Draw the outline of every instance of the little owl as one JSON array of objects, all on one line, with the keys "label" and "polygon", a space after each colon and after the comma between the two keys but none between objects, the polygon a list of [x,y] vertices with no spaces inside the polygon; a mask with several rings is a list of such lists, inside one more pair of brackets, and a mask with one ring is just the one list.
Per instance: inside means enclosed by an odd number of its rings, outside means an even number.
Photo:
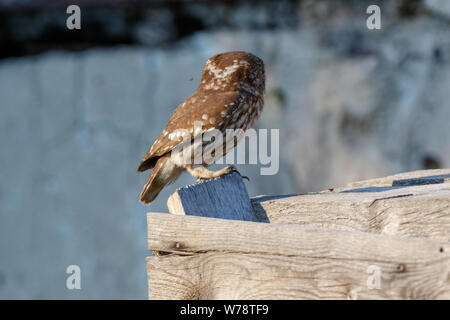
[{"label": "little owl", "polygon": [[[239,130],[243,132],[252,126],[261,113],[263,106],[263,97],[265,89],[265,79],[264,64],[261,59],[250,53],[239,51],[218,54],[207,60],[203,70],[200,85],[192,95],[179,105],[170,118],[165,128],[148,150],[138,168],[138,173],[154,168],[140,194],[140,201],[145,204],[150,204],[156,197],[164,186],[176,180],[185,169],[196,179],[206,179],[215,178],[235,170],[233,166],[229,166],[217,171],[211,171],[207,169],[210,164],[221,157],[234,148],[243,135],[228,137],[227,133],[230,129]],[[224,138],[220,140],[222,151],[215,153],[209,161],[202,161],[199,166],[194,166],[191,162],[180,156],[180,145],[189,143],[189,154],[205,154],[205,149],[215,141],[205,141],[198,139],[213,129],[219,130]],[[227,137],[230,143],[226,145]]]}]

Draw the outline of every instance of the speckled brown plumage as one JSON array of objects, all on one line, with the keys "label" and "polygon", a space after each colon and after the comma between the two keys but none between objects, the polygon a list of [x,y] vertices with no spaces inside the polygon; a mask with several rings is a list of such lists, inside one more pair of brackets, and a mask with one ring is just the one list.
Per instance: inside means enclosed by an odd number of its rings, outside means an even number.
[{"label": "speckled brown plumage", "polygon": [[[172,161],[170,155],[174,148],[187,138],[192,140],[210,129],[217,129],[224,133],[226,129],[241,129],[245,131],[253,125],[263,108],[263,97],[265,86],[265,77],[263,61],[251,53],[236,51],[218,54],[208,59],[204,67],[199,87],[191,96],[178,106],[170,118],[166,127],[151,146],[142,160],[138,168],[139,172],[154,168],[154,169],[140,195],[140,201],[147,204],[151,203],[165,185],[176,180],[181,173],[186,169],[192,174],[197,177],[188,166]],[[194,122],[201,123],[201,131],[195,131]]]}]

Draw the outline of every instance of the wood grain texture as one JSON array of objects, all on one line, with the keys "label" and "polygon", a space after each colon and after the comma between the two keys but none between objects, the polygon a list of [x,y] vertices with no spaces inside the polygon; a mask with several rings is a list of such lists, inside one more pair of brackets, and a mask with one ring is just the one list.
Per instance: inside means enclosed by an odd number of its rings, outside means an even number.
[{"label": "wood grain texture", "polygon": [[298,255],[314,257],[329,257],[339,259],[353,258],[358,259],[365,259],[371,256],[375,259],[390,260],[399,259],[406,263],[412,262],[416,259],[427,260],[448,258],[450,254],[450,242],[417,238],[409,238],[394,236],[385,236],[377,234],[313,228],[301,226],[272,224],[238,221],[190,216],[180,216],[161,213],[147,213],[148,229],[148,249],[153,250],[158,250],[183,254],[214,251],[223,252],[255,253],[285,255]]},{"label": "wood grain texture", "polygon": [[349,184],[341,189],[347,189],[367,187],[384,186],[391,186],[399,183],[400,182],[407,185],[413,185],[428,184],[441,183],[445,182],[445,180],[450,178],[450,169],[432,169],[430,170],[421,170],[401,173],[389,176],[378,178],[353,182],[349,183]]},{"label": "wood grain texture", "polygon": [[[450,243],[425,239],[416,239],[365,233],[319,229],[290,225],[279,225],[187,216],[178,216],[150,212],[147,217],[149,230],[149,248],[178,254],[147,258],[147,267],[149,278],[149,298],[154,299],[376,299],[430,299],[441,298],[450,299]],[[369,276],[367,269],[371,264],[381,269],[381,289],[368,289],[366,283]]]},{"label": "wood grain texture", "polygon": [[207,217],[213,217],[227,219],[249,221],[260,221],[263,219],[258,219],[255,215],[249,196],[242,178],[239,173],[233,173],[229,175],[225,175],[215,179],[207,180],[188,186],[179,189],[168,198],[167,205],[170,213],[185,215],[191,215]]},{"label": "wood grain texture", "polygon": [[[405,265],[400,258],[392,261],[372,259],[338,259],[326,257],[285,256],[249,253],[232,253],[211,252],[189,256],[180,256],[172,255],[147,258],[147,267],[150,299],[450,299],[448,260],[435,259],[428,261],[417,260]],[[368,289],[367,282],[370,276],[368,272],[369,265],[380,268],[380,288]]]},{"label": "wood grain texture", "polygon": [[361,185],[356,188],[348,188],[339,192],[324,192],[284,197],[260,197],[252,198],[252,203],[257,214],[267,215],[271,223],[304,225],[313,227],[377,233],[413,237],[421,237],[442,240],[450,240],[450,183],[435,184],[412,186],[365,186]]},{"label": "wood grain texture", "polygon": [[[183,199],[177,194],[170,202],[174,213],[185,213],[185,202],[190,204],[188,212],[203,216],[148,213],[148,249],[170,253],[166,255],[147,258],[147,265],[150,299],[450,299],[450,169],[420,171],[353,183],[341,188],[310,194],[283,196],[259,196],[250,201],[256,216],[248,221],[218,219],[213,216],[239,218],[240,205],[235,207],[233,199],[244,194],[241,189],[238,195],[228,196],[234,192],[217,192],[242,182],[221,178],[210,182],[209,186],[196,185],[187,191],[199,192],[195,197],[188,196]],[[380,272],[380,289],[369,289],[367,283],[370,275],[367,268],[378,268]],[[267,221],[267,217],[271,223],[261,223],[253,221]],[[233,206],[232,212],[227,211],[227,206]],[[216,200],[223,201],[217,206]],[[245,212],[250,212],[245,204]]]}]

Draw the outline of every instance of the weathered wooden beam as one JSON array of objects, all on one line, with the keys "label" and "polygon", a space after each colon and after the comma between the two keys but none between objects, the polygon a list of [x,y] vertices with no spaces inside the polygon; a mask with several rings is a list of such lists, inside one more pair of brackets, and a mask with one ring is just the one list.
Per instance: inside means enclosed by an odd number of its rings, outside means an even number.
[{"label": "weathered wooden beam", "polygon": [[427,170],[421,170],[401,173],[389,176],[367,180],[358,181],[349,183],[348,185],[340,189],[348,189],[368,187],[386,186],[401,185],[412,185],[431,184],[448,182],[450,178],[450,169],[431,169]]},{"label": "weathered wooden beam", "polygon": [[[271,224],[210,218],[216,216],[229,217],[227,207],[229,192],[216,192],[222,189],[235,189],[235,182],[226,181],[226,177],[189,187],[199,194],[184,199],[193,206],[186,206],[177,191],[178,202],[171,206],[171,212],[194,214],[198,211],[195,201],[207,195],[207,203],[201,205],[200,215],[209,217],[173,215],[148,213],[149,249],[172,253],[164,256],[147,258],[149,298],[158,299],[450,299],[450,184],[448,180],[450,169],[409,173],[357,183],[344,187],[318,193],[292,196],[268,196],[251,199],[257,218],[251,221],[265,221],[260,217],[269,216]],[[374,271],[379,273],[379,287],[373,288],[369,283]],[[218,207],[213,203],[228,199]],[[205,183],[213,183],[203,189]],[[228,185],[219,187],[225,181]]]},{"label": "weathered wooden beam", "polygon": [[[147,258],[150,299],[299,299],[323,298],[340,299],[365,299],[450,298],[450,243],[425,239],[415,239],[364,233],[318,229],[289,225],[279,225],[218,219],[206,219],[199,217],[148,213],[149,248],[190,256],[182,257],[175,255]],[[380,270],[380,289],[370,289],[367,285],[369,265]]]},{"label": "weathered wooden beam", "polygon": [[[306,225],[312,227],[367,232],[373,232],[392,235],[399,235],[411,237],[422,237],[440,240],[450,240],[450,183],[420,185],[382,186],[383,181],[379,180],[377,186],[369,186],[365,183],[353,188],[346,188],[340,191],[327,191],[318,193],[284,197],[256,197],[251,200],[257,215],[266,215],[271,223]],[[391,185],[395,181],[402,181],[402,179],[389,179]]]},{"label": "weathered wooden beam", "polygon": [[[404,267],[401,260],[389,261],[338,260],[325,257],[313,258],[298,256],[283,256],[247,253],[223,253],[216,252],[187,256],[175,256],[147,257],[147,265],[149,292],[149,299],[256,299],[415,299],[450,299],[450,288],[446,279],[448,271],[441,261],[426,261],[410,264]],[[377,290],[370,278],[375,267],[380,269],[380,285]]]},{"label": "weathered wooden beam", "polygon": [[415,259],[428,260],[450,258],[450,243],[446,241],[440,241],[418,238],[409,238],[368,233],[323,229],[301,226],[259,223],[218,219],[203,219],[202,217],[170,215],[162,213],[147,213],[148,233],[148,248],[152,250],[159,250],[181,254],[189,254],[208,251],[273,254],[284,255],[296,255],[342,259],[353,258],[363,260],[367,259],[390,260],[400,259],[406,264],[417,260]]},{"label": "weathered wooden beam", "polygon": [[180,188],[168,198],[167,205],[170,213],[185,215],[191,215],[207,217],[213,217],[227,219],[249,221],[264,221],[266,218],[262,212],[260,217],[256,217],[249,196],[242,178],[237,172],[214,179],[207,180],[188,186]]}]

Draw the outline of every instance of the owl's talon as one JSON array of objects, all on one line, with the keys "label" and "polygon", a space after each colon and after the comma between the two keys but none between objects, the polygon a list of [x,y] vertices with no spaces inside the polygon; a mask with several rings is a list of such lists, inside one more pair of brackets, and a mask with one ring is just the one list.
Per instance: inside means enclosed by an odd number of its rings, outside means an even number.
[{"label": "owl's talon", "polygon": [[239,174],[240,175],[242,179],[247,179],[245,180],[250,181],[249,177],[245,176],[244,176],[233,166],[228,166],[231,167],[229,173],[230,174],[235,172]]},{"label": "owl's talon", "polygon": [[228,166],[223,169],[225,175],[226,174],[233,174],[231,173],[235,172],[239,173],[237,169],[234,167],[236,166],[230,165]]}]

